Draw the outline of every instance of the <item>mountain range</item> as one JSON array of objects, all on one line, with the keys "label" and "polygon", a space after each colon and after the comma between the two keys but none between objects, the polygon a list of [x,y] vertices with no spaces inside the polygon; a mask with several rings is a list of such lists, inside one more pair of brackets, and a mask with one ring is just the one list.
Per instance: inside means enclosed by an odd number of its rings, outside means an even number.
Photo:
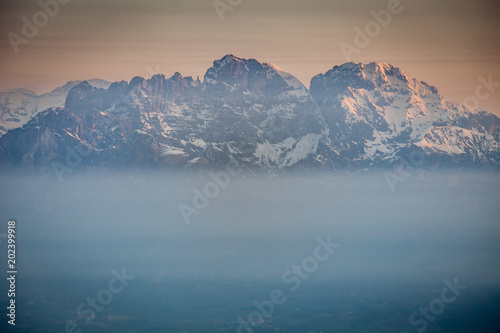
[{"label": "mountain range", "polygon": [[[16,89],[5,92],[0,92],[0,137],[9,130],[21,127],[24,125],[38,113],[51,107],[64,106],[67,94],[74,87],[83,81],[70,81],[64,85],[55,89],[49,93],[39,94],[29,89]],[[101,88],[107,88],[111,83],[97,78],[86,81],[94,86]]]},{"label": "mountain range", "polygon": [[498,117],[489,112],[471,110],[460,104],[445,100],[435,87],[411,77],[398,68],[386,63],[357,64],[350,62],[333,68],[312,78],[309,89],[292,75],[273,64],[226,55],[208,69],[202,81],[176,73],[170,78],[157,74],[148,79],[136,77],[130,80],[110,83],[102,80],[72,81],[48,94],[37,95],[32,92],[19,90],[0,94],[2,125],[0,129],[0,158],[5,165],[45,169],[77,163],[83,165],[179,167],[222,167],[230,163],[249,168],[269,171],[310,168],[335,169],[385,167],[417,153],[424,164],[499,168],[500,162],[499,138],[500,122]]}]

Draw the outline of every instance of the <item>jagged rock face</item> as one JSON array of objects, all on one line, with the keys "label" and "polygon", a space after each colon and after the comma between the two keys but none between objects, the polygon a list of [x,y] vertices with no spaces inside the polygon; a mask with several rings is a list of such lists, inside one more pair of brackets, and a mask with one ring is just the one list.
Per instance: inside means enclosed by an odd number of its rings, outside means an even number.
[{"label": "jagged rock face", "polygon": [[[89,110],[97,110],[106,114],[125,115],[130,119],[130,130],[138,130],[151,136],[163,150],[160,155],[179,160],[179,156],[190,158],[203,157],[215,165],[222,165],[231,161],[246,165],[269,168],[279,168],[289,166],[314,154],[326,127],[318,108],[305,87],[294,77],[271,64],[262,64],[253,59],[247,60],[229,55],[214,62],[214,66],[207,71],[203,84],[190,78],[184,78],[178,73],[167,79],[162,75],[156,75],[148,80],[136,77],[129,83],[113,83],[107,90],[95,88],[84,82],[71,90],[66,101],[66,108],[82,118]],[[127,129],[120,128],[121,133],[127,133]]]},{"label": "jagged rock face", "polygon": [[2,160],[8,160],[15,164],[21,163],[36,167],[48,165],[62,156],[64,156],[65,146],[74,147],[80,142],[79,138],[84,132],[86,127],[82,121],[73,114],[62,108],[52,108],[40,113],[24,126],[10,131],[0,139],[0,147]]},{"label": "jagged rock face", "polygon": [[430,156],[455,155],[463,155],[456,158],[446,158],[451,161],[456,160],[489,164],[498,164],[498,117],[484,112],[472,112],[464,107],[444,100],[438,93],[436,88],[408,76],[400,69],[384,63],[358,64],[348,63],[335,67],[326,73],[315,76],[311,82],[311,94],[316,101],[330,129],[329,136],[333,149],[353,161],[368,164],[383,160],[389,162],[411,150],[418,150]]},{"label": "jagged rock face", "polygon": [[399,69],[383,63],[360,64],[348,63],[312,78],[310,92],[294,77],[274,65],[227,55],[213,64],[206,72],[203,83],[177,73],[169,78],[159,74],[147,79],[136,77],[129,82],[116,82],[106,87],[98,87],[87,82],[79,83],[68,92],[64,108],[53,108],[40,113],[22,128],[11,130],[0,139],[0,155],[3,161],[31,165],[35,167],[51,165],[54,161],[64,161],[71,149],[86,147],[89,153],[83,160],[83,164],[129,166],[142,165],[183,167],[197,165],[223,166],[230,161],[245,167],[269,170],[318,166],[329,168],[387,165],[416,151],[423,152],[428,163],[499,166],[499,145],[500,125],[499,118],[487,112],[473,112],[460,105],[443,100],[436,88],[408,76]]},{"label": "jagged rock face", "polygon": [[[21,127],[40,112],[52,107],[58,107],[64,105],[67,95],[70,90],[82,81],[70,81],[63,86],[59,87],[48,93],[40,95],[31,90],[25,89],[17,89],[6,92],[0,92],[0,137],[9,130]],[[109,86],[109,82],[98,79],[93,79],[88,81],[92,86],[104,88]]]},{"label": "jagged rock face", "polygon": [[204,141],[209,142],[216,148],[224,152],[232,159],[244,164],[256,165],[268,168],[279,168],[289,166],[316,153],[318,143],[326,128],[323,118],[307,90],[296,78],[272,64],[262,64],[253,59],[245,60],[229,55],[214,63],[214,66],[207,71],[202,89],[203,100],[196,108],[204,126],[209,130],[202,134]]}]

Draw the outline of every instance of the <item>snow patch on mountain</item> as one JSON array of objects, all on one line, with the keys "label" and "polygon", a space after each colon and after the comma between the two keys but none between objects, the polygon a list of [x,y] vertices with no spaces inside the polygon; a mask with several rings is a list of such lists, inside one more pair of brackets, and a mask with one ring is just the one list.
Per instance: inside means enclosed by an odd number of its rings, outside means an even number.
[{"label": "snow patch on mountain", "polygon": [[290,137],[278,143],[272,144],[267,141],[263,143],[258,143],[254,155],[258,160],[260,165],[271,169],[275,168],[279,169],[292,166],[311,155],[315,154],[317,150],[318,144],[322,136],[319,134],[310,133],[297,140],[292,137]]},{"label": "snow patch on mountain", "polygon": [[[63,106],[68,92],[74,87],[84,81],[70,81],[64,85],[55,89],[48,93],[45,93],[40,95],[29,89],[16,89],[4,92],[0,92],[0,127],[4,127],[4,131],[0,130],[0,136],[6,133],[6,131],[21,127],[40,112],[53,107]],[[107,88],[111,83],[107,81],[99,79],[92,79],[87,81],[89,84],[99,88]]]},{"label": "snow patch on mountain", "polygon": [[184,150],[179,148],[166,145],[162,147],[164,148],[163,149],[161,153],[162,156],[171,155],[175,155],[188,156],[188,155]]},{"label": "snow patch on mountain", "polygon": [[[83,140],[100,154],[88,163],[115,163],[121,165],[132,162],[176,166],[204,165],[221,166],[229,160],[240,166],[272,171],[296,166],[347,167],[369,167],[375,165],[387,165],[414,149],[422,150],[429,161],[493,165],[499,166],[500,118],[483,111],[474,112],[460,105],[444,100],[432,86],[412,78],[401,70],[386,63],[355,64],[349,62],[312,78],[310,91],[297,79],[274,64],[226,55],[207,70],[203,83],[177,73],[168,79],[163,75],[155,75],[149,79],[135,77],[130,82],[120,81],[99,90],[85,81],[66,91],[72,82],[52,92],[63,102],[62,95],[67,94],[65,107],[39,112],[23,129],[7,133],[0,141],[0,156],[48,165],[58,154],[64,158],[67,146]],[[33,92],[23,91],[30,99],[18,113],[36,109],[29,102],[40,97]],[[54,103],[37,101],[38,105],[46,106]],[[31,142],[42,143],[30,147]]]},{"label": "snow patch on mountain", "polygon": [[[435,87],[411,77],[398,68],[386,63],[357,64],[347,63],[315,77],[311,80],[311,90],[327,121],[335,120],[335,123],[328,123],[329,127],[334,128],[331,139],[340,142],[336,144],[338,152],[344,149],[356,149],[357,160],[375,161],[395,159],[400,151],[414,144],[431,152],[438,151],[449,155],[466,154],[473,154],[474,149],[489,151],[495,150],[495,138],[485,136],[486,129],[478,121],[478,114],[458,104],[444,100]],[[469,127],[462,129],[459,124]]]},{"label": "snow patch on mountain", "polygon": [[491,134],[477,132],[477,131],[460,128],[452,126],[443,126],[441,127],[433,126],[424,137],[422,140],[416,143],[417,146],[424,148],[433,152],[450,153],[458,155],[469,153],[472,151],[479,151],[477,158],[484,159],[483,152],[499,153],[499,144]]}]

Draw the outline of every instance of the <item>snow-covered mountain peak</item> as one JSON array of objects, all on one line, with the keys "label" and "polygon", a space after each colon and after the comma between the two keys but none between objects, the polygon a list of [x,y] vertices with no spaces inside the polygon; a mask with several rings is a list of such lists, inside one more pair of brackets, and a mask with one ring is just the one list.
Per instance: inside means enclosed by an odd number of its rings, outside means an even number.
[{"label": "snow-covered mountain peak", "polygon": [[16,89],[10,89],[4,92],[0,92],[1,93],[9,93],[24,94],[30,96],[36,96],[39,94],[32,89],[28,88],[18,88]]},{"label": "snow-covered mountain peak", "polygon": [[[330,127],[330,140],[335,141],[357,141],[360,159],[374,160],[378,158],[391,159],[399,153],[404,146],[407,150],[408,144],[423,147],[434,152],[443,150],[441,141],[443,136],[452,136],[456,138],[473,138],[476,149],[481,140],[493,141],[484,146],[488,154],[495,149],[494,139],[484,135],[488,130],[483,124],[494,122],[479,120],[483,116],[475,115],[466,108],[455,103],[447,101],[440,95],[435,87],[411,77],[399,68],[386,63],[373,62],[368,64],[350,63],[335,67],[326,73],[315,76],[311,81],[311,94],[320,107],[327,123],[339,124],[338,129]],[[342,134],[355,129],[356,138],[347,138]],[[458,145],[457,140],[450,140],[450,145]],[[443,132],[442,127],[448,125],[449,130]],[[462,133],[473,133],[467,137]],[[458,154],[459,150],[452,152]],[[467,146],[469,150],[473,146]]]},{"label": "snow-covered mountain peak", "polygon": [[[6,131],[21,127],[40,112],[49,108],[61,106],[65,104],[65,100],[67,95],[70,90],[83,81],[70,81],[62,86],[54,89],[50,93],[38,94],[30,89],[17,89],[4,92],[0,92],[0,136],[6,133]],[[111,82],[99,79],[91,79],[86,81],[88,86],[100,88],[107,88]]]},{"label": "snow-covered mountain peak", "polygon": [[249,69],[246,66],[246,60],[238,58],[232,55],[227,55],[222,58],[213,62],[213,66],[206,71],[205,77],[205,81],[207,78],[209,83],[218,81],[219,78],[226,76],[235,76],[242,72]]},{"label": "snow-covered mountain peak", "polygon": [[265,65],[263,66],[273,69],[278,72],[284,72],[284,70],[275,64],[270,62],[266,62],[262,64]]},{"label": "snow-covered mountain peak", "polygon": [[56,88],[51,91],[50,94],[58,94],[56,95],[66,94],[75,86],[85,81],[88,84],[94,87],[99,88],[107,89],[110,86],[111,82],[100,79],[94,78],[93,79],[89,79],[81,81],[70,81],[63,85],[64,86],[58,87]]},{"label": "snow-covered mountain peak", "polygon": [[307,88],[296,78],[273,63],[262,63],[254,59],[245,59],[236,57],[233,55],[227,55],[221,59],[214,61],[214,66],[206,72],[204,83],[205,87],[216,86],[218,90],[220,89],[233,92],[235,91],[255,93],[261,93],[273,98],[287,98],[291,96],[295,98],[310,98]]},{"label": "snow-covered mountain peak", "polygon": [[355,89],[358,88],[372,90],[376,88],[381,88],[385,86],[392,86],[392,89],[399,87],[411,86],[416,82],[399,68],[383,62],[374,62],[367,64],[350,62],[342,65],[337,66],[325,73],[322,77],[323,80],[336,82],[343,87],[348,86]]},{"label": "snow-covered mountain peak", "polygon": [[268,72],[268,76],[270,76],[274,75],[274,73],[278,74],[290,87],[297,91],[297,94],[303,95],[308,94],[308,91],[306,87],[295,77],[291,74],[285,71],[278,66],[272,63],[263,63],[264,67],[269,69]]},{"label": "snow-covered mountain peak", "polygon": [[242,61],[246,59],[239,58],[235,56],[232,54],[228,54],[219,60],[215,60],[214,62],[214,66],[216,66],[218,63],[220,66],[224,66],[229,63],[237,61]]},{"label": "snow-covered mountain peak", "polygon": [[[204,83],[176,73],[167,79],[162,73],[149,78],[135,77],[130,81],[115,82],[107,87],[98,87],[89,82],[68,83],[61,91],[75,85],[67,94],[60,94],[58,98],[67,95],[65,108],[55,108],[39,113],[27,126],[5,135],[0,142],[0,156],[50,165],[55,156],[66,154],[66,145],[74,146],[79,142],[92,146],[97,155],[88,162],[127,164],[136,161],[159,165],[191,165],[193,160],[220,166],[231,160],[239,165],[273,170],[282,168],[316,166],[328,167],[386,165],[417,150],[426,155],[426,160],[449,163],[499,165],[500,119],[484,111],[472,112],[465,107],[445,100],[434,87],[413,78],[398,68],[383,62],[343,64],[313,78],[309,90],[295,77],[274,64],[226,55],[207,70]],[[0,95],[6,108],[4,121],[13,125],[21,115],[27,119],[36,114],[25,111],[33,108],[11,94]],[[14,114],[8,106],[21,105]],[[0,134],[11,128],[0,127]]]}]

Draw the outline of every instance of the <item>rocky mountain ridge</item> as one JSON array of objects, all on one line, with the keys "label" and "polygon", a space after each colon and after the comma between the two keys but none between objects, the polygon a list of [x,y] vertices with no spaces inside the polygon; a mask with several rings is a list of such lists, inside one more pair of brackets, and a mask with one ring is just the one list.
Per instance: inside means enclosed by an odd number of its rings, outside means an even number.
[{"label": "rocky mountain ridge", "polygon": [[142,165],[179,167],[204,166],[221,167],[229,163],[255,169],[272,171],[299,168],[364,168],[389,165],[403,156],[416,152],[424,156],[427,163],[466,166],[487,166],[497,168],[500,162],[499,146],[500,124],[498,117],[485,111],[472,111],[461,105],[444,100],[436,88],[408,76],[400,69],[385,63],[356,64],[352,63],[343,64],[313,78],[309,90],[296,78],[275,65],[228,55],[213,63],[202,81],[176,73],[169,79],[159,73],[148,79],[136,77],[129,81],[114,82],[107,87],[99,87],[83,81],[69,90],[63,107],[51,108],[37,114],[21,128],[10,130],[0,138],[0,157],[6,164],[30,166],[36,168],[54,167],[55,162],[64,165],[69,153],[81,149],[86,154],[81,163],[91,165],[129,166]]}]

